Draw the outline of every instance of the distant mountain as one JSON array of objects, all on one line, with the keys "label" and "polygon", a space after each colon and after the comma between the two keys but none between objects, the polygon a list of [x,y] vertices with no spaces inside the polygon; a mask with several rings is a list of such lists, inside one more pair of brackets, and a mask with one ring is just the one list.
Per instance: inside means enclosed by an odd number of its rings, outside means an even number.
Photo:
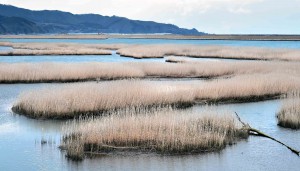
[{"label": "distant mountain", "polygon": [[0,33],[5,34],[22,34],[39,33],[43,33],[43,30],[39,27],[33,22],[27,20],[23,18],[17,17],[8,17],[0,16]]},{"label": "distant mountain", "polygon": [[99,15],[95,14],[84,14],[80,15],[74,14],[68,12],[56,11],[42,10],[44,11],[34,11],[26,9],[16,7],[8,5],[0,5],[0,34],[22,34],[45,33],[123,33],[127,34],[142,33],[166,33],[188,35],[199,35],[205,33],[199,32],[195,29],[188,29],[180,28],[174,25],[170,24],[157,23],[152,21],[147,21],[131,20],[123,17],[111,16],[113,17]]}]

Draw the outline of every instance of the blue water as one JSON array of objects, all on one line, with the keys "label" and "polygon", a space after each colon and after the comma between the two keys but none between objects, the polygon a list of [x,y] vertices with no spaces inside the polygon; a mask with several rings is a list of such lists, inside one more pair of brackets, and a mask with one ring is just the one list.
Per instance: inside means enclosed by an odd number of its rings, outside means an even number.
[{"label": "blue water", "polygon": [[[128,44],[185,44],[208,45],[217,45],[240,46],[250,46],[276,48],[300,48],[300,41],[249,41],[227,40],[180,40],[158,39],[0,39],[0,41],[21,42],[57,42],[62,43],[67,42],[76,43],[99,44],[127,43]],[[112,55],[88,55],[78,56],[74,55],[66,56],[13,56],[0,56],[0,62],[14,63],[19,62],[124,62],[137,61],[141,62],[150,61],[164,62],[166,59],[143,59],[139,60],[131,58],[121,57],[117,54],[114,51]],[[0,51],[7,50],[12,50],[12,48],[0,46]],[[191,60],[205,60],[203,57],[198,59],[188,59]]]},{"label": "blue water", "polygon": [[81,62],[163,62],[166,60],[163,58],[157,58],[141,59],[137,59],[125,57],[122,57],[114,52],[113,51],[112,55],[56,55],[36,56],[0,56],[0,62],[11,63],[33,62],[70,62],[74,63]]},{"label": "blue water", "polygon": [[[239,170],[270,171],[277,170],[281,171],[292,170],[299,170],[300,166],[300,158],[293,154],[287,149],[281,145],[265,138],[257,137],[251,137],[246,141],[242,141],[232,146],[230,146],[218,153],[214,153],[195,155],[173,156],[148,155],[120,156],[109,156],[92,159],[87,159],[82,162],[73,162],[66,159],[61,151],[57,148],[60,143],[62,128],[64,121],[51,121],[36,120],[17,115],[12,113],[11,108],[13,104],[22,91],[26,91],[39,88],[46,86],[57,86],[60,84],[0,84],[0,171],[13,170],[19,171],[32,170],[60,170],[129,170],[195,170],[217,170],[232,171]],[[273,136],[297,149],[300,149],[300,131],[280,128],[276,124],[275,114],[280,108],[280,100],[272,100],[263,102],[239,104],[233,104],[217,106],[217,110],[227,110],[239,112],[240,117],[254,127]],[[173,40],[151,39],[113,39],[99,40],[57,39],[11,39],[7,40],[1,39],[0,41],[27,42],[65,42],[88,43],[120,43],[143,44],[163,43],[172,44],[205,44],[222,45],[245,46],[253,46],[279,48],[300,48],[300,42],[294,41],[240,41],[218,40]],[[66,62],[90,62],[94,61],[101,62],[156,61],[164,61],[164,59],[146,59],[138,60],[130,58],[121,57],[113,52],[113,55],[108,55],[100,56],[96,55],[88,56],[30,56],[0,57],[0,62],[45,62],[49,61]],[[40,143],[42,139],[49,139],[52,143],[43,145]],[[200,106],[196,106],[186,111],[193,110],[205,110]],[[0,47],[0,50],[12,50],[6,47]]]},{"label": "blue water", "polygon": [[14,49],[11,47],[4,46],[0,46],[0,51],[9,51]]},{"label": "blue water", "polygon": [[280,48],[300,48],[300,41],[251,41],[229,40],[180,40],[158,39],[118,39],[110,38],[108,39],[0,39],[0,41],[17,42],[58,42],[63,43],[67,42],[76,43],[82,43],[87,44],[85,43],[94,44],[113,44],[117,43],[136,44],[186,44],[207,45],[218,45],[239,46],[254,46],[259,47]]},{"label": "blue water", "polygon": [[[268,139],[260,137],[251,137],[246,141],[242,141],[233,146],[229,146],[220,152],[194,155],[172,156],[148,155],[114,156],[114,155],[91,159],[86,159],[82,162],[73,162],[66,159],[63,153],[57,148],[59,144],[63,126],[66,121],[52,121],[36,120],[13,114],[10,109],[21,92],[48,86],[56,86],[59,84],[23,84],[9,85],[1,84],[0,89],[0,171],[13,170],[15,171],[36,170],[54,171],[67,170],[73,171],[78,170],[123,170],[127,171],[152,170],[154,171],[159,170],[194,170],[233,171],[237,170],[262,171],[274,171],[299,170],[300,166],[300,159],[283,146]],[[280,100],[274,100],[270,101],[241,104],[234,104],[217,106],[215,110],[227,110],[239,112],[240,118],[254,127],[273,136],[297,149],[300,149],[300,131],[296,131],[281,128],[276,125],[275,113],[279,110],[280,104]],[[186,111],[194,110],[199,111],[206,109],[200,106],[196,106]],[[50,144],[41,145],[41,139],[50,140]]]}]

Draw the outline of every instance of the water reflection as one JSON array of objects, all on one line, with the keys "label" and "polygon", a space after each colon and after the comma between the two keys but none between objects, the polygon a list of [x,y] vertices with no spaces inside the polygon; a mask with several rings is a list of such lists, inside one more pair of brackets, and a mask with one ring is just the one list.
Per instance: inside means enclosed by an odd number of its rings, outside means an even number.
[{"label": "water reflection", "polygon": [[300,48],[300,41],[252,41],[230,40],[182,40],[160,39],[120,39],[111,38],[107,39],[1,39],[0,41],[7,42],[50,42],[69,43],[73,43],[96,44],[185,44],[208,45],[218,45],[239,46],[254,46],[259,47],[282,48]]},{"label": "water reflection", "polygon": [[0,46],[0,51],[10,51],[14,49],[12,47],[4,46]]},{"label": "water reflection", "polygon": [[159,58],[141,59],[137,59],[125,57],[122,57],[119,55],[114,51],[112,51],[112,55],[57,55],[29,56],[0,56],[0,62],[12,63],[31,62],[70,62],[74,63],[83,62],[165,62],[165,58]]},{"label": "water reflection", "polygon": [[[143,154],[126,156],[127,155],[112,156],[114,155],[103,156],[99,158],[87,159],[82,162],[73,162],[66,159],[61,151],[56,147],[60,144],[61,129],[66,121],[50,121],[30,119],[19,115],[14,114],[9,110],[13,103],[21,92],[46,86],[57,86],[57,84],[17,84],[15,85],[0,85],[0,170],[231,170],[297,170],[300,166],[299,158],[284,147],[268,139],[257,137],[251,137],[246,141],[241,141],[234,145],[228,147],[221,152],[195,155],[171,156],[164,156],[152,154],[148,155]],[[222,105],[216,107],[217,110],[230,110],[238,112],[242,119],[250,124],[254,127],[259,129],[300,150],[300,131],[296,131],[277,127],[276,122],[275,115],[280,105],[279,99],[270,101],[253,103]],[[187,111],[191,110],[200,111],[206,109],[200,106],[195,106]],[[44,144],[39,142],[44,138],[53,142]]]}]

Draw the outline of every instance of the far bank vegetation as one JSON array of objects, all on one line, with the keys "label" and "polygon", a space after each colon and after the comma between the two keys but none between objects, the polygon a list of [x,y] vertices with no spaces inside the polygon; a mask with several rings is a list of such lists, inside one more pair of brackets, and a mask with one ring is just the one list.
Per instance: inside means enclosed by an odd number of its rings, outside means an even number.
[{"label": "far bank vegetation", "polygon": [[221,46],[211,45],[186,45],[166,44],[144,45],[116,44],[87,44],[65,43],[18,43],[0,42],[0,46],[9,46],[15,49],[11,51],[5,51],[0,53],[1,56],[28,55],[76,55],[104,55],[111,54],[110,50],[116,50],[122,56],[137,58],[162,58],[166,56],[180,56],[200,58],[217,58],[251,60],[273,60],[296,61],[300,60],[299,54],[300,50],[294,49],[276,49],[270,48],[248,47]]}]

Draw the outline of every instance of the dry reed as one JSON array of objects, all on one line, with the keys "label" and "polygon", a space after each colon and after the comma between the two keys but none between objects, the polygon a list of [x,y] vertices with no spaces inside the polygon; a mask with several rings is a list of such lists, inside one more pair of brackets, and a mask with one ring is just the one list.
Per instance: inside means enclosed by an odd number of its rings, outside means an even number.
[{"label": "dry reed", "polygon": [[298,35],[214,35],[210,34],[200,35],[185,35],[163,34],[99,34],[101,35],[95,34],[59,34],[55,35],[0,35],[0,38],[7,39],[100,39],[115,38],[138,39],[165,39],[198,40],[284,40],[295,41],[300,40],[300,36]]},{"label": "dry reed", "polygon": [[293,63],[289,62],[268,62],[264,61],[234,62],[208,61],[201,62],[186,62],[173,64],[171,63],[147,62],[139,63],[140,62],[122,63],[96,63],[98,62],[90,63],[0,63],[0,83],[7,83],[30,82],[59,82],[82,81],[100,79],[110,79],[133,78],[141,78],[158,77],[163,78],[170,77],[179,78],[186,77],[209,78],[213,78],[223,76],[230,76],[246,74],[255,74],[259,73],[263,74],[270,73],[278,73],[296,76],[300,76],[300,63],[296,62]]},{"label": "dry reed", "polygon": [[298,61],[300,60],[299,53],[300,55],[300,50],[292,49],[276,49],[268,48],[246,47],[241,47],[219,46],[197,45],[138,45],[132,46],[122,48],[117,51],[120,55],[125,56],[137,58],[161,58],[168,55],[179,56],[195,57],[202,58],[216,58],[239,59],[262,60],[277,60]]},{"label": "dry reed", "polygon": [[29,49],[23,50],[21,50],[17,49],[19,50],[2,51],[0,52],[0,56],[32,56],[51,55],[111,55],[111,52],[107,50],[98,50],[80,49],[75,50],[75,49],[53,50],[27,50]]},{"label": "dry reed", "polygon": [[[63,54],[71,54],[74,50],[74,54],[80,54],[84,55],[95,54],[108,54],[108,50],[116,50],[120,55],[125,56],[137,58],[162,58],[169,55],[178,56],[182,56],[204,58],[219,58],[240,59],[263,60],[275,60],[298,61],[300,60],[299,53],[300,55],[300,50],[294,49],[277,49],[269,48],[247,47],[216,46],[202,45],[174,45],[170,44],[140,45],[118,44],[87,44],[65,43],[14,43],[0,42],[0,45],[10,46],[14,48],[14,50],[1,52],[0,56],[1,55],[22,55],[36,55],[49,55],[52,51],[54,55],[55,54],[59,54],[60,51]],[[65,50],[69,53],[64,53]]]},{"label": "dry reed", "polygon": [[281,95],[294,90],[298,90],[300,86],[300,78],[291,76],[276,74],[253,74],[249,75],[238,76],[227,79],[218,79],[206,82],[178,82],[174,81],[166,82],[142,81],[128,80],[99,83],[85,83],[70,85],[60,86],[51,89],[37,90],[25,93],[19,99],[14,105],[13,111],[36,118],[72,118],[82,114],[90,115],[95,114],[99,114],[103,111],[129,107],[154,106],[172,104],[177,104],[177,106],[185,105],[189,105],[195,102],[203,103],[246,102],[263,100],[277,98]]},{"label": "dry reed", "polygon": [[286,99],[283,100],[283,103],[281,108],[277,115],[278,123],[278,125],[283,127],[295,129],[300,129],[300,96],[299,92],[295,92],[288,94]]},{"label": "dry reed", "polygon": [[0,45],[5,46],[9,46],[15,49],[20,49],[39,50],[63,50],[68,49],[73,50],[88,49],[92,51],[104,49],[107,50],[115,50],[127,47],[132,45],[122,44],[91,44],[71,43],[47,43],[43,42],[35,43],[18,43],[4,42],[0,42]]},{"label": "dry reed", "polygon": [[30,56],[37,55],[111,55],[111,51],[109,50],[116,50],[123,47],[127,47],[129,45],[121,44],[87,44],[65,43],[16,43],[4,42],[0,42],[0,46],[9,46],[13,48],[13,50],[0,52],[0,56],[17,56],[32,55]]},{"label": "dry reed", "polygon": [[184,111],[163,110],[161,109],[152,113],[144,110],[137,113],[132,112],[132,110],[119,111],[105,117],[93,119],[82,120],[73,122],[65,127],[64,140],[63,146],[66,148],[68,157],[75,159],[81,159],[85,156],[82,154],[86,152],[95,153],[104,153],[125,151],[140,152],[154,152],[164,154],[171,154],[198,153],[216,151],[223,149],[227,144],[231,144],[242,138],[247,138],[247,132],[241,128],[241,127],[230,113],[223,114],[211,111],[199,113],[188,113]]},{"label": "dry reed", "polygon": [[194,90],[196,101],[202,101],[211,103],[236,102],[242,102],[259,101],[269,99],[278,98],[282,95],[295,90],[299,90],[300,84],[300,77],[285,74],[275,73],[277,74],[271,73],[273,74],[256,74],[244,75],[233,77],[229,79],[218,79],[208,82],[200,85],[202,86],[197,86]]},{"label": "dry reed", "polygon": [[96,83],[84,83],[72,85],[65,85],[60,87],[49,89],[44,89],[37,91],[31,91],[23,94],[13,108],[14,111],[21,113],[34,118],[54,118],[58,119],[73,118],[82,114],[100,114],[104,111],[123,108],[152,106],[156,106],[174,104],[187,105],[193,102],[193,97],[187,87],[176,87],[176,85],[170,85],[166,83],[147,81],[121,80],[123,81],[119,81]]}]

